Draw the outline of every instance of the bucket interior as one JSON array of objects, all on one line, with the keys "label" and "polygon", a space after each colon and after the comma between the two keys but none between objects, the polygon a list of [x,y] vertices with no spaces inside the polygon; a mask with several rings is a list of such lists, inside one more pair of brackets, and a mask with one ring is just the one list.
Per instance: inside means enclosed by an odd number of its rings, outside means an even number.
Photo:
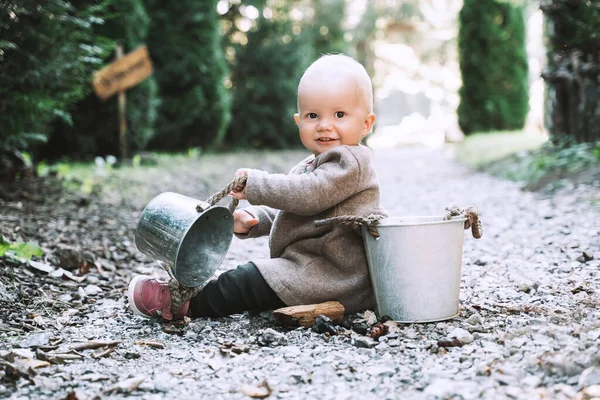
[{"label": "bucket interior", "polygon": [[232,241],[233,231],[233,217],[227,208],[217,206],[207,210],[190,226],[179,246],[173,272],[179,282],[188,287],[196,287],[202,285],[210,279],[225,257]]}]

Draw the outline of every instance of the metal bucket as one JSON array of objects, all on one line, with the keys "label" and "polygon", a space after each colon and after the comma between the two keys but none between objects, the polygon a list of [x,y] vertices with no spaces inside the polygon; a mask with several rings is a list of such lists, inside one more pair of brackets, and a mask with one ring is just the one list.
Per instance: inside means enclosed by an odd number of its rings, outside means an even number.
[{"label": "metal bucket", "polygon": [[370,273],[379,316],[387,315],[399,322],[408,323],[441,321],[458,316],[461,268],[465,218],[459,217],[445,221],[442,217],[420,217],[385,218],[377,227],[380,235],[380,239],[375,239],[362,227],[364,241]]},{"label": "metal bucket", "polygon": [[[138,223],[135,235],[135,244],[141,252],[155,259],[166,269],[169,274],[183,285],[189,287],[196,287],[202,285],[208,281],[225,258],[233,237],[233,215],[226,207],[218,206],[213,206],[193,198],[170,192],[166,192],[157,196],[145,207]],[[201,212],[195,210],[199,203],[205,211]]]}]

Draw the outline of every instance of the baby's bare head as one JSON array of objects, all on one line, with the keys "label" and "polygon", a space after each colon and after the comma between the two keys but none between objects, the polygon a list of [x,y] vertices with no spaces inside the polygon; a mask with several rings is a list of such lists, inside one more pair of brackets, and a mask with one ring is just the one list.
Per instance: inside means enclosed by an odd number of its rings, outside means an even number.
[{"label": "baby's bare head", "polygon": [[363,66],[351,57],[340,54],[328,54],[321,57],[311,64],[304,73],[298,86],[299,95],[303,90],[308,89],[315,80],[331,80],[347,79],[352,81],[356,89],[357,100],[364,104],[367,113],[371,113],[373,109],[373,95],[371,79]]}]

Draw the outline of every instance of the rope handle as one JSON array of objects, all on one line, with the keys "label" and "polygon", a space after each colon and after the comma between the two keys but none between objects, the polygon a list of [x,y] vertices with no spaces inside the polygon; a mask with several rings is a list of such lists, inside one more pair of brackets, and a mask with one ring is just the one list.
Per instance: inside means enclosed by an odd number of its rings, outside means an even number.
[{"label": "rope handle", "polygon": [[475,239],[481,238],[483,234],[483,229],[481,221],[477,210],[473,206],[469,206],[462,208],[456,205],[450,205],[445,208],[446,213],[443,218],[445,220],[449,220],[453,217],[458,217],[466,218],[464,225],[464,229],[471,229],[472,234]]},{"label": "rope handle", "polygon": [[[174,277],[167,283],[171,298],[171,305],[170,310],[174,315],[184,303],[198,294],[202,287],[189,288],[179,283]],[[208,208],[201,204],[197,204],[195,208],[197,212],[202,212],[215,205],[226,196],[234,189],[242,190],[247,183],[247,175],[241,175],[236,177],[225,187],[218,192],[208,198],[205,203],[208,203]],[[238,199],[233,198],[228,207],[229,211],[233,213],[239,203]]]},{"label": "rope handle", "polygon": [[[229,184],[218,192],[208,198],[206,201],[209,205],[211,207],[215,205],[222,199],[226,196],[234,189],[241,190],[246,185],[247,179],[247,175],[240,175],[232,180]],[[236,199],[234,197],[228,207],[229,211],[233,213],[240,202]],[[200,203],[196,207],[196,211],[201,212],[205,211],[205,209]]]},{"label": "rope handle", "polygon": [[326,219],[318,220],[314,221],[314,225],[317,227],[323,226],[331,224],[342,224],[352,226],[366,226],[368,232],[372,237],[376,239],[380,237],[379,233],[376,227],[382,219],[387,217],[383,215],[371,214],[365,217],[359,216],[342,216],[334,217]]},{"label": "rope handle", "polygon": [[170,310],[174,316],[182,305],[193,297],[199,293],[202,288],[201,286],[190,288],[186,287],[181,284],[174,278],[168,282],[168,288],[170,293],[171,299],[171,303]]}]

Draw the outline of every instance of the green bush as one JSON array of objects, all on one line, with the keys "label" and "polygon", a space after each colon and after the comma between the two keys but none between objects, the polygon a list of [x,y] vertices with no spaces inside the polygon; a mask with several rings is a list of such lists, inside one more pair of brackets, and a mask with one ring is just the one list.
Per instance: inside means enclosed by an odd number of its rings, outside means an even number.
[{"label": "green bush", "polygon": [[0,1],[0,147],[24,149],[33,141],[43,141],[48,133],[51,122],[58,118],[69,124],[73,122],[70,112],[71,106],[89,93],[89,80],[92,72],[101,65],[105,49],[94,41],[93,28],[103,20],[105,6],[101,0],[89,1],[77,8],[72,3],[59,0],[24,0],[17,2]]},{"label": "green bush", "polygon": [[[97,155],[119,155],[119,120],[116,94],[105,101],[99,99],[95,94],[88,90],[88,95],[74,106],[72,113],[72,125],[56,120],[48,145],[43,148],[41,154],[42,158],[55,159],[64,155],[88,158]],[[125,54],[145,43],[150,22],[141,0],[120,0],[111,2],[105,24],[96,27],[94,33],[98,42],[103,42],[103,47],[111,50],[104,57],[103,64],[113,63],[117,43],[122,43]],[[154,134],[154,123],[156,119],[156,108],[158,104],[157,85],[154,77],[150,76],[141,83],[126,91],[127,143],[129,154],[134,151],[144,149]]]},{"label": "green bush", "polygon": [[[592,184],[597,181],[597,177],[600,172],[600,142],[576,143],[573,138],[562,136],[557,136],[548,141],[541,146],[528,150],[524,149],[502,158],[479,164],[478,168],[492,175],[525,183],[525,188],[531,190],[559,188],[563,184],[562,179],[566,178],[584,184]],[[493,141],[487,143],[495,147],[486,149],[491,152],[496,151],[497,144]],[[486,151],[482,145],[480,151]]]},{"label": "green bush", "polygon": [[200,1],[196,0],[184,0],[168,2],[160,0],[147,0],[145,4],[151,20],[148,42],[149,50],[154,64],[161,102],[156,123],[156,136],[151,142],[151,147],[169,150],[185,149],[191,147],[217,145],[222,141],[230,118],[230,99],[224,84],[227,72],[219,34],[219,19],[216,9],[217,0]]},{"label": "green bush", "polygon": [[231,66],[231,76],[233,101],[232,110],[233,118],[227,134],[227,144],[233,147],[278,149],[300,145],[297,127],[292,116],[297,112],[297,85],[313,54],[306,36],[293,33],[292,25],[285,8],[276,10],[271,18],[266,18],[261,14],[255,27],[246,33],[247,42],[230,44],[235,54]]},{"label": "green bush", "polygon": [[497,0],[465,0],[459,16],[460,26],[458,35],[460,67],[463,84],[460,90],[460,104],[458,108],[459,125],[465,134],[503,130],[518,130],[523,128],[528,111],[528,68],[525,44],[525,26],[523,8],[510,2]]}]

